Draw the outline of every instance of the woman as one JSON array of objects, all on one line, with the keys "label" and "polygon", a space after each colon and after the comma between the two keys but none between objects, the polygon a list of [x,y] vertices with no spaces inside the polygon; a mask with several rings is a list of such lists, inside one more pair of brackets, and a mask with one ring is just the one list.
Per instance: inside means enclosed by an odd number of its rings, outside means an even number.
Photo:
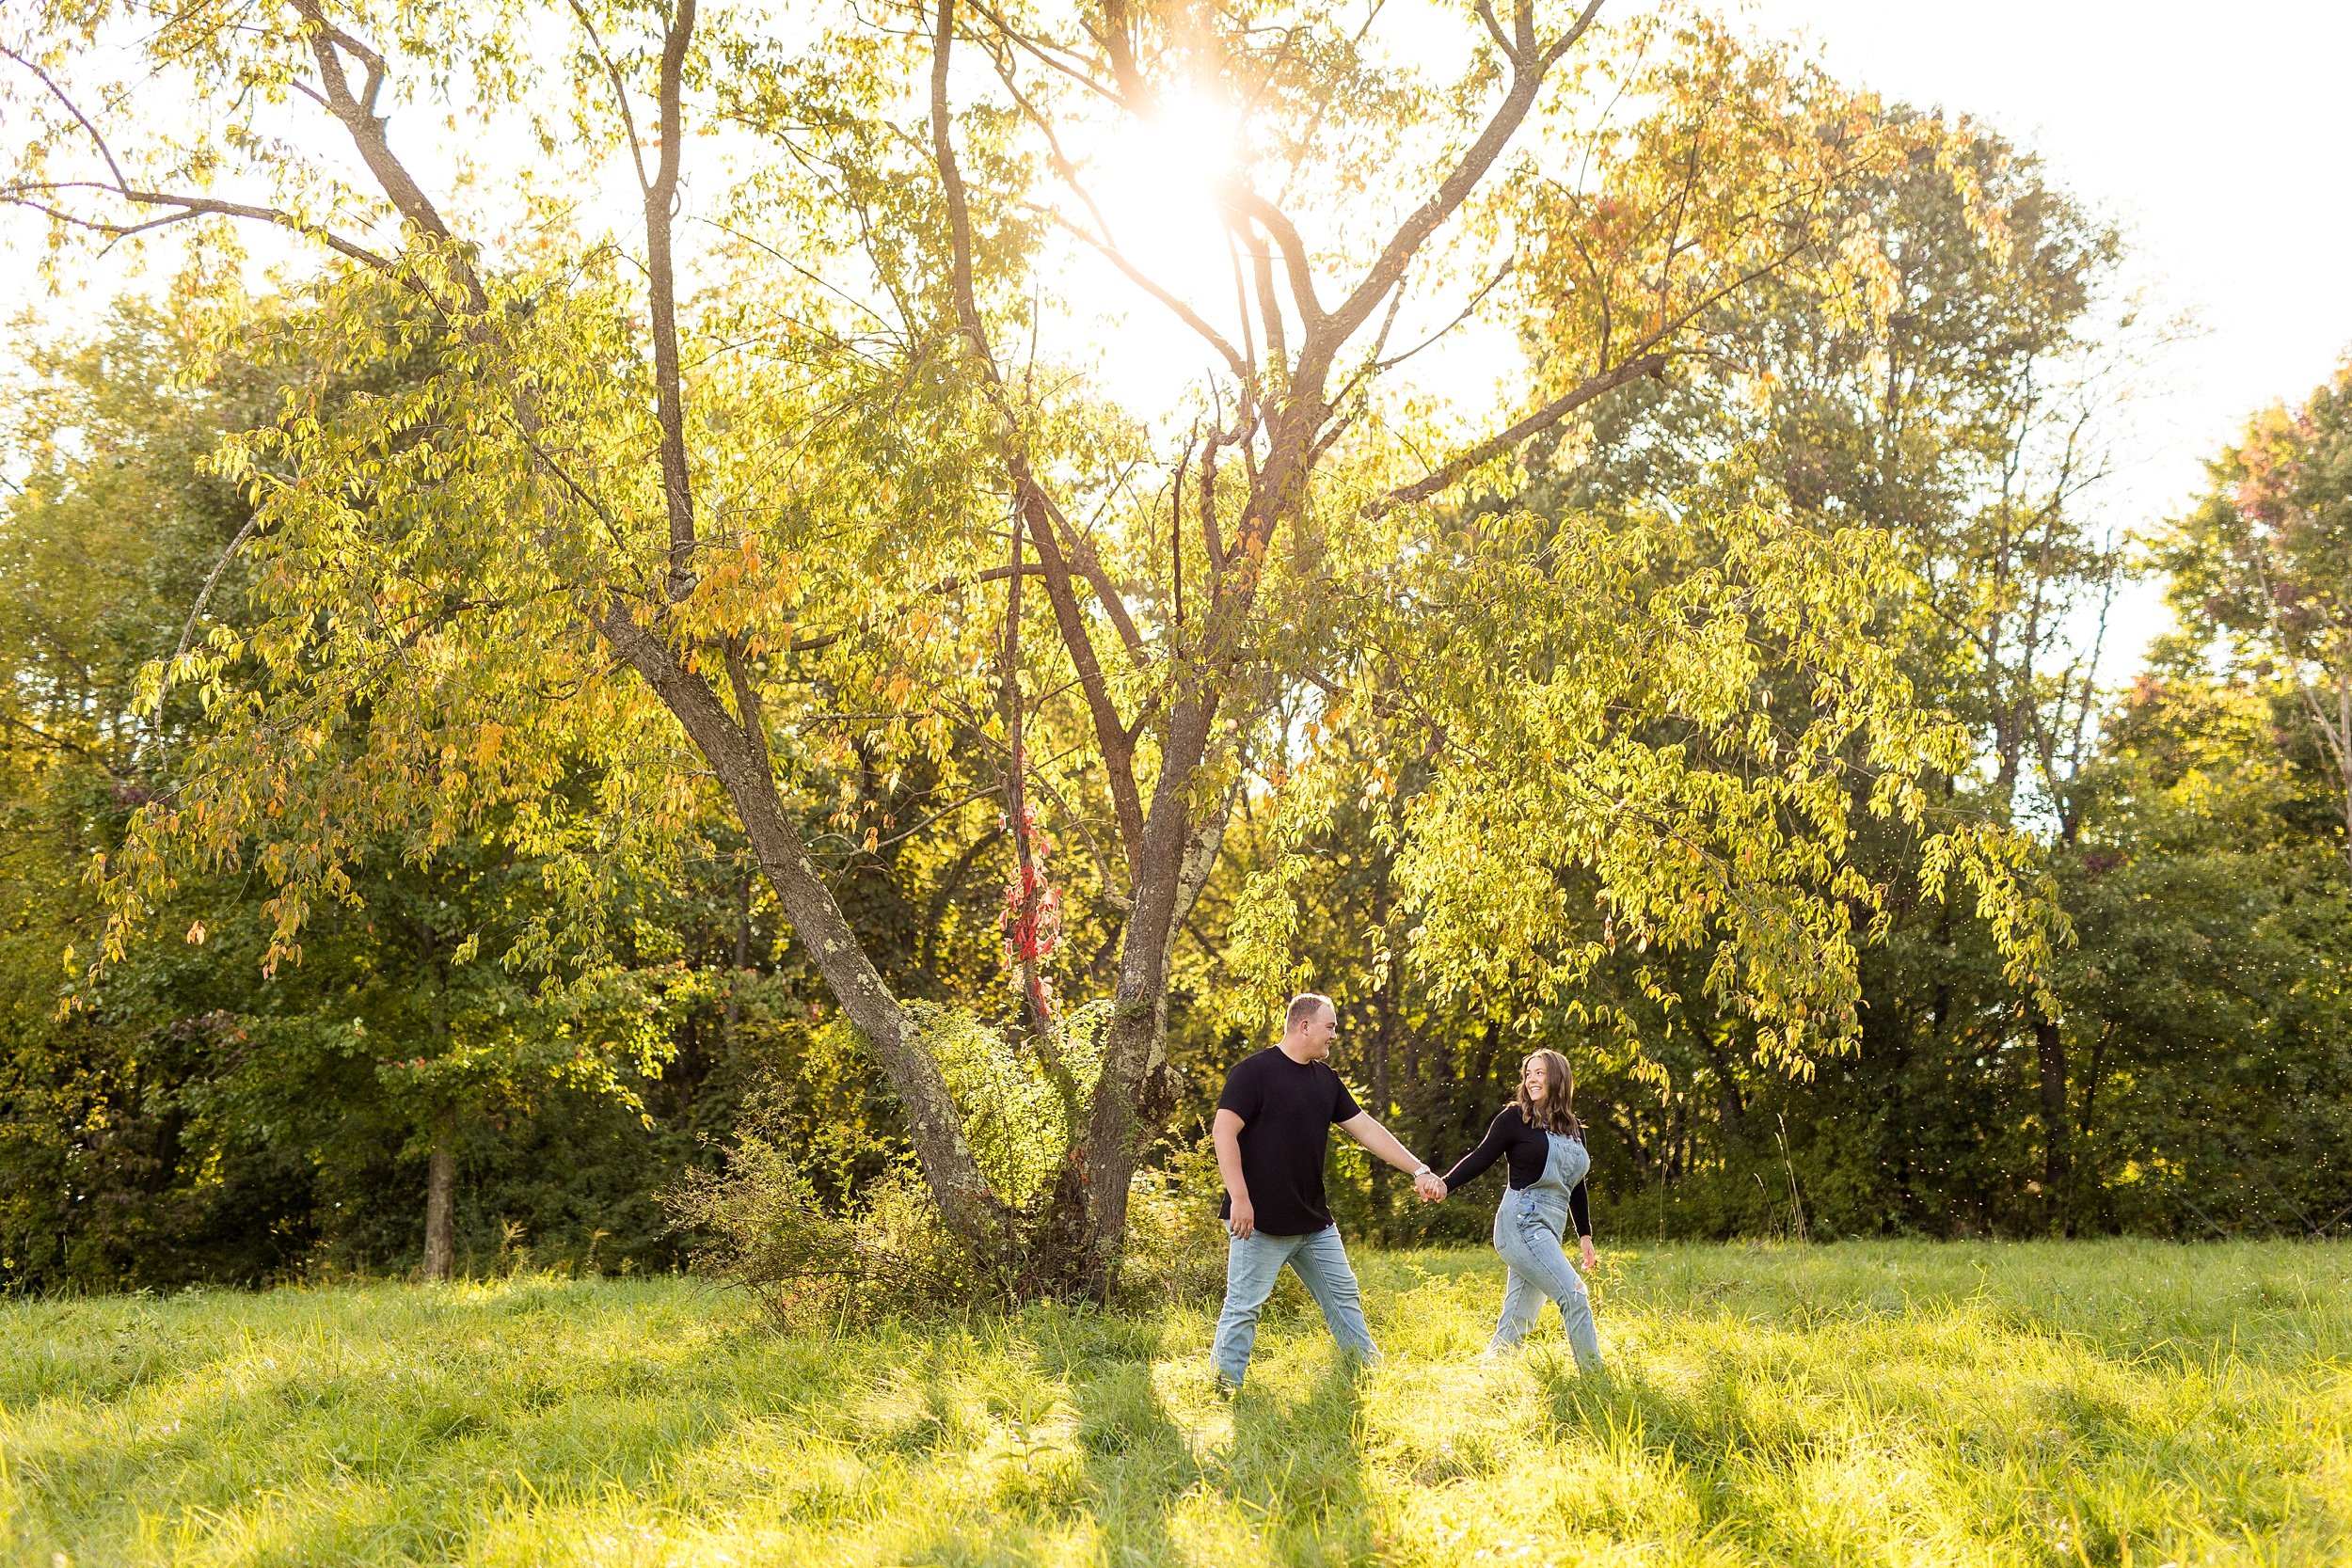
[{"label": "woman", "polygon": [[1449,1194],[1508,1155],[1508,1185],[1496,1214],[1491,1240],[1509,1269],[1501,1317],[1486,1354],[1490,1358],[1518,1345],[1534,1324],[1546,1295],[1560,1307],[1564,1326],[1581,1370],[1598,1371],[1602,1361],[1586,1291],[1562,1247],[1571,1219],[1580,1237],[1582,1265],[1589,1272],[1595,1264],[1585,1178],[1591,1164],[1572,1105],[1573,1080],[1565,1057],[1552,1050],[1540,1050],[1525,1058],[1518,1098],[1498,1114],[1483,1142],[1439,1179],[1443,1194]]}]

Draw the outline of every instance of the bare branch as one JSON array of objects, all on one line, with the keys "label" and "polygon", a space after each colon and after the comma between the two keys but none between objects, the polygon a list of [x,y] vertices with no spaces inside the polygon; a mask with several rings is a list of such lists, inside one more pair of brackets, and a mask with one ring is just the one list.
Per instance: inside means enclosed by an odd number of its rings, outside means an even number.
[{"label": "bare branch", "polygon": [[[1510,277],[1516,267],[1516,256],[1506,260],[1495,275],[1480,287],[1453,320],[1418,344],[1391,357],[1377,358],[1378,347],[1385,344],[1387,333],[1385,326],[1379,343],[1375,345],[1375,363],[1378,370],[1387,371],[1404,363],[1434,345],[1465,323],[1490,293]],[[1392,322],[1396,307],[1392,300],[1390,316]],[[1394,299],[1401,301],[1404,292],[1400,289]]]},{"label": "bare branch", "polygon": [[1361,326],[1438,228],[1460,206],[1485,177],[1531,110],[1549,69],[1589,28],[1604,0],[1589,0],[1576,21],[1550,48],[1538,52],[1534,47],[1533,0],[1518,0],[1514,14],[1515,45],[1506,52],[1514,64],[1510,87],[1479,136],[1422,205],[1399,227],[1356,290],[1331,312],[1327,334],[1302,354],[1301,377],[1327,370],[1342,345]]},{"label": "bare branch", "polygon": [[1097,251],[1132,282],[1169,310],[1213,347],[1237,377],[1247,379],[1249,372],[1240,352],[1193,308],[1140,270],[1115,245],[1089,233],[1056,210],[1029,202],[1027,209],[1049,218]]},{"label": "bare branch", "polygon": [[683,66],[696,20],[696,0],[679,0],[664,39],[659,75],[659,163],[655,178],[643,191],[648,258],[648,287],[657,388],[657,414],[660,429],[660,456],[670,540],[670,592],[675,599],[691,590],[696,529],[686,446],[675,296],[672,222],[683,150],[681,97]]},{"label": "bare branch", "polygon": [[202,584],[184,625],[172,657],[173,664],[185,654],[193,640],[197,626],[230,562],[257,531],[262,515],[258,512],[249,516],[228,545]]},{"label": "bare branch", "polygon": [[1367,516],[1378,516],[1398,506],[1415,503],[1444,490],[1481,465],[1508,451],[1525,439],[1552,425],[1595,397],[1642,376],[1661,376],[1668,356],[1652,352],[1627,361],[1610,371],[1589,378],[1568,392],[1551,401],[1502,433],[1464,451],[1422,479],[1390,492],[1366,505],[1364,512]]},{"label": "bare branch", "polygon": [[[120,239],[204,216],[222,216],[265,222],[316,240],[333,251],[389,276],[399,271],[396,261],[285,210],[209,198],[134,189],[117,189],[96,182],[57,182],[45,183],[23,182],[0,188],[0,199],[44,214],[72,227]],[[137,206],[170,208],[166,214],[138,223],[119,223],[72,213],[40,197],[73,190],[105,191]]]},{"label": "bare branch", "polygon": [[95,125],[48,72],[36,62],[12,49],[0,46],[0,53],[34,75],[77,121],[91,139],[111,172],[116,190],[128,193],[128,182],[106,142]]},{"label": "bare branch", "polygon": [[645,194],[648,184],[642,147],[634,120],[625,82],[617,66],[609,54],[582,0],[570,0],[571,8],[588,38],[610,81],[628,138],[641,192]]}]

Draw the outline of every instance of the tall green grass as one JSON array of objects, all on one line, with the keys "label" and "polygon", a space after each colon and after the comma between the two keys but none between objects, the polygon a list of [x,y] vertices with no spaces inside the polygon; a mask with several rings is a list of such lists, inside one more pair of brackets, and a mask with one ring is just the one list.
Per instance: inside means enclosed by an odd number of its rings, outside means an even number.
[{"label": "tall green grass", "polygon": [[1269,1321],[1248,1390],[1218,1401],[1204,1354],[1214,1302],[1117,1316],[1041,1307],[1007,1318],[777,1335],[737,1296],[695,1282],[516,1280],[427,1291],[399,1286],[14,1303],[0,1307],[0,1554],[22,1563],[1221,1563],[2064,1564],[2352,1561],[2352,1250],[2327,1245],[2004,1244],[1849,1244],[1804,1249],[1646,1246],[1607,1255],[1596,1296],[1613,1376],[1581,1380],[1550,1319],[1522,1357],[1492,1368],[1477,1360],[1502,1285],[1486,1253],[1358,1254],[1384,1363],[1359,1373],[1338,1360],[1312,1312],[1294,1304]]}]

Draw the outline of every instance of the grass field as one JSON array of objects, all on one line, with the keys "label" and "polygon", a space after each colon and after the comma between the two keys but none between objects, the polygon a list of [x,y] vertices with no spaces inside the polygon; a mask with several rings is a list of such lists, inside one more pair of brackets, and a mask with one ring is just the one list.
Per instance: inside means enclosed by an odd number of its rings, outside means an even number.
[{"label": "grass field", "polygon": [[1647,1246],[1605,1255],[1597,1309],[1614,1375],[1581,1381],[1549,1316],[1528,1354],[1496,1369],[1476,1359],[1501,1287],[1487,1253],[1359,1254],[1384,1364],[1359,1373],[1337,1360],[1312,1314],[1284,1309],[1269,1323],[1248,1389],[1232,1404],[1216,1399],[1204,1353],[1212,1303],[1117,1317],[1043,1308],[1003,1319],[782,1336],[760,1326],[740,1297],[691,1281],[517,1280],[431,1290],[394,1286],[0,1305],[0,1553],[23,1563],[2307,1563],[2352,1561],[2352,1248],[2286,1244],[1852,1244],[1800,1249]]}]

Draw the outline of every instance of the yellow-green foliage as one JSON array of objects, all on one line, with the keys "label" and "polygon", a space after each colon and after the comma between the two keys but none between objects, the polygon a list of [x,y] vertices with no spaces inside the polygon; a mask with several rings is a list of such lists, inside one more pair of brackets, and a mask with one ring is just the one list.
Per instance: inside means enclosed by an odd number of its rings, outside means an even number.
[{"label": "yellow-green foliage", "polygon": [[1058,1164],[1076,1142],[1076,1126],[1101,1072],[1103,1033],[1111,1014],[1108,1003],[1097,1001],[1072,1010],[1047,1042],[1027,1038],[1009,1047],[1004,1033],[965,1011],[918,1000],[906,1005],[908,1016],[937,1060],[961,1117],[963,1132],[994,1194],[1015,1207],[1032,1204],[1050,1188]]},{"label": "yellow-green foliage", "polygon": [[776,1336],[738,1297],[686,1281],[557,1281],[14,1303],[0,1310],[0,1553],[9,1562],[136,1563],[2320,1563],[2352,1554],[2352,1252],[2280,1243],[2198,1247],[2109,1243],[1649,1249],[1606,1254],[1597,1301],[1614,1378],[1579,1380],[1549,1322],[1522,1359],[1489,1369],[1476,1359],[1501,1285],[1490,1256],[1458,1251],[1359,1258],[1385,1364],[1359,1375],[1335,1359],[1318,1323],[1291,1308],[1270,1321],[1248,1390],[1220,1403],[1204,1356],[1209,1309],[1189,1304],[1116,1317],[1039,1307],[1009,1318]]}]

